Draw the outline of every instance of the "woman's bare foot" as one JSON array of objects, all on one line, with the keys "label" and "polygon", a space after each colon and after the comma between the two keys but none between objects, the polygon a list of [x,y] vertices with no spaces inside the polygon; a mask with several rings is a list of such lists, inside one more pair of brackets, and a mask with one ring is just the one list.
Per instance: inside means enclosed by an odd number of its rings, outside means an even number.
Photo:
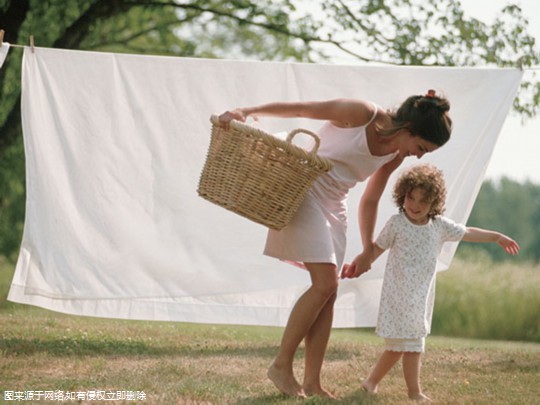
[{"label": "woman's bare foot", "polygon": [[409,395],[409,398],[412,400],[419,402],[432,402],[432,400],[428,397],[422,393],[416,393],[418,394]]},{"label": "woman's bare foot", "polygon": [[297,382],[292,373],[286,372],[272,364],[266,373],[268,377],[276,387],[279,390],[283,393],[290,396],[301,397],[305,398],[306,396],[301,385]]},{"label": "woman's bare foot", "polygon": [[370,394],[376,394],[378,389],[378,386],[372,383],[365,379],[361,386],[362,388],[363,389]]}]

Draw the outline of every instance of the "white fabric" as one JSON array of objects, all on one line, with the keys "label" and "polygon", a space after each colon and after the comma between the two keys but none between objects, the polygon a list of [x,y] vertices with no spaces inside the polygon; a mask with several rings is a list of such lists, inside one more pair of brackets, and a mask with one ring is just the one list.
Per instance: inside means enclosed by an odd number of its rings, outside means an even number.
[{"label": "white fabric", "polygon": [[10,44],[6,42],[2,42],[1,44],[0,42],[0,68],[2,67],[5,60],[7,56],[8,52],[10,48]]},{"label": "white fabric", "polygon": [[[20,254],[8,299],[68,313],[104,317],[219,323],[284,325],[294,301],[310,282],[307,272],[261,254],[267,229],[197,197],[196,189],[209,142],[209,115],[237,106],[246,106],[279,100],[318,100],[340,97],[369,99],[384,107],[397,107],[407,96],[435,88],[450,98],[455,129],[450,144],[422,159],[438,165],[446,174],[449,198],[446,213],[458,222],[465,222],[480,186],[498,134],[515,95],[522,73],[517,69],[482,69],[356,66],[215,60],[144,56],[37,48],[34,53],[25,48],[23,62],[22,111],[27,170],[26,220]],[[372,271],[359,279],[341,282],[334,323],[336,327],[375,326],[384,260],[380,260]],[[356,222],[356,205],[366,183],[359,184],[349,196],[350,220],[346,261],[358,254],[362,247]],[[275,133],[299,127],[315,130],[321,123],[307,120],[263,118],[259,126]],[[389,193],[382,196],[379,225],[395,212]],[[448,244],[439,259],[441,269],[449,264],[457,244]]]},{"label": "white fabric", "polygon": [[352,128],[339,128],[327,121],[317,133],[320,139],[319,154],[333,162],[333,166],[330,171],[319,176],[316,180],[288,226],[279,231],[269,230],[264,254],[291,262],[303,268],[305,263],[333,263],[340,269],[343,263],[346,249],[347,215],[347,197],[351,188],[355,186],[359,181],[363,181],[379,168],[396,157],[398,152],[382,156],[372,156],[367,143],[366,128],[376,116],[377,106],[374,114],[364,126]]},{"label": "white fabric", "polygon": [[409,339],[403,339],[395,338],[397,339],[389,338],[385,338],[385,350],[389,351],[402,352],[418,352],[423,353],[425,350],[425,338]]},{"label": "white fabric", "polygon": [[379,336],[391,338],[414,338],[425,337],[430,333],[434,302],[437,258],[442,247],[445,242],[460,241],[465,233],[465,226],[456,223],[446,217],[438,216],[424,225],[416,225],[409,221],[404,213],[400,213],[391,217],[385,225],[376,240],[376,244],[383,249],[390,249],[385,270],[376,332]]}]

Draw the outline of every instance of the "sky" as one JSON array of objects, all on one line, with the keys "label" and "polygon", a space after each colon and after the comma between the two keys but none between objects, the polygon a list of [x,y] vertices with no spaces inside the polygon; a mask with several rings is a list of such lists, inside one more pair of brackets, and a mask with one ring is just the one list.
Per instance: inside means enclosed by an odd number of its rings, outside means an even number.
[{"label": "sky", "polygon": [[[496,145],[486,173],[486,178],[494,180],[504,176],[516,181],[523,182],[528,180],[540,186],[540,116],[528,121],[525,125],[521,125],[521,118],[514,114],[510,113],[505,122]],[[467,15],[489,23],[497,12],[510,2],[509,0],[461,0],[464,11]],[[513,2],[521,6],[523,13],[529,21],[529,32],[534,35],[540,48],[540,0],[518,0]],[[540,69],[536,74],[537,80],[540,80]],[[528,76],[532,72],[526,72]]]}]

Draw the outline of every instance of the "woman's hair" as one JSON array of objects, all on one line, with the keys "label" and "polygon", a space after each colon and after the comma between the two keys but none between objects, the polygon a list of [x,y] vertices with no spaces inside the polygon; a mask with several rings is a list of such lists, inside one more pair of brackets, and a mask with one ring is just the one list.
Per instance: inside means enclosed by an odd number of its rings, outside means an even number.
[{"label": "woman's hair", "polygon": [[443,173],[438,168],[431,164],[419,164],[411,167],[402,172],[394,186],[393,195],[394,202],[398,207],[400,212],[404,212],[404,204],[406,196],[414,190],[412,189],[420,188],[424,193],[425,198],[430,202],[431,206],[428,217],[432,219],[436,216],[444,213],[445,208],[446,190]]},{"label": "woman's hair", "polygon": [[449,116],[450,104],[447,99],[436,95],[434,90],[429,90],[425,96],[417,95],[407,98],[397,110],[389,113],[392,123],[392,127],[385,129],[378,129],[382,135],[391,135],[402,129],[407,129],[414,135],[416,135],[438,146],[442,146],[449,140],[452,129],[452,121]]}]

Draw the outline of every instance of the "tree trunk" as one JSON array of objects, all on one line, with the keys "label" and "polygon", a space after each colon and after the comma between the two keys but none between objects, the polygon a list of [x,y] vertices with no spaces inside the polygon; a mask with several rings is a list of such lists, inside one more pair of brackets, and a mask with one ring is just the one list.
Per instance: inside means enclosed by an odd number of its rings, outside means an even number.
[{"label": "tree trunk", "polygon": [[[98,0],[92,5],[77,20],[76,19],[52,45],[53,48],[79,49],[82,42],[94,23],[101,18],[107,17],[128,11],[131,7],[141,5],[135,1],[117,0]],[[29,0],[16,0],[11,2],[8,8],[4,13],[0,14],[0,27],[6,31],[6,43],[10,37],[12,42],[16,42],[19,30],[27,15],[29,8]],[[16,101],[3,124],[0,128],[0,158],[3,156],[7,148],[14,143],[17,138],[22,135],[21,114],[21,105],[20,107],[21,95],[19,93]],[[3,88],[3,75],[0,75],[0,92]]]}]

